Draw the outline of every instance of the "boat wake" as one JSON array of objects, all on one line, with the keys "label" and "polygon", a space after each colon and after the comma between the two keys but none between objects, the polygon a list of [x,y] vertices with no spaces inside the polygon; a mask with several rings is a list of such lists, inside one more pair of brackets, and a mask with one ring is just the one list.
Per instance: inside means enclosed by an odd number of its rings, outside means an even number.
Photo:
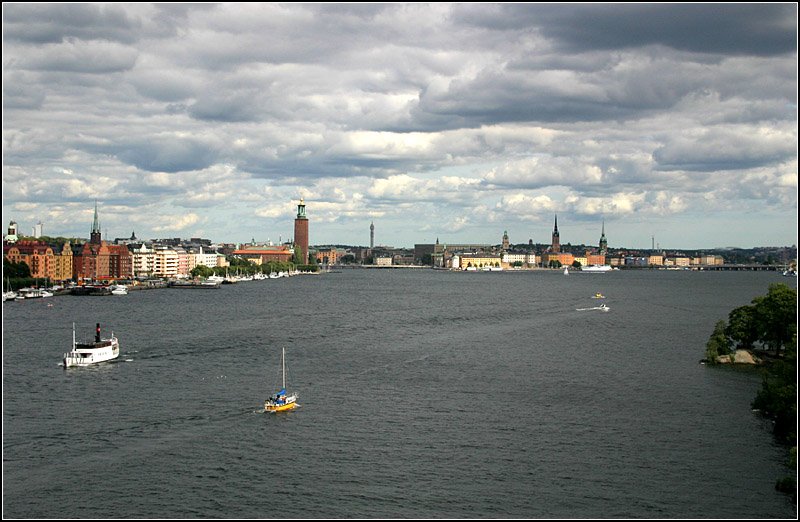
[{"label": "boat wake", "polygon": [[604,305],[603,306],[584,308],[579,308],[575,310],[578,311],[584,311],[595,310],[606,311],[604,312],[610,311],[610,308]]}]

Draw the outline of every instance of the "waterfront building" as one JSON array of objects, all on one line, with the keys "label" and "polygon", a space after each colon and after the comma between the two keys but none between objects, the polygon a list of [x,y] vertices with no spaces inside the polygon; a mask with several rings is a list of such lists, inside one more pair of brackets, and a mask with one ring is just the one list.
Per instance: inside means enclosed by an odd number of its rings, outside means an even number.
[{"label": "waterfront building", "polygon": [[153,275],[155,271],[155,251],[147,246],[147,245],[143,243],[139,245],[128,245],[133,259],[133,275],[137,277],[149,277]]},{"label": "waterfront building", "polygon": [[[437,244],[414,244],[414,258],[415,262],[422,264],[427,264],[432,265],[433,263],[432,255],[434,252],[435,246],[438,245],[438,237],[436,243]],[[442,266],[441,264],[438,266]]]},{"label": "waterfront building", "polygon": [[338,252],[336,248],[331,247],[329,248],[320,248],[316,251],[315,256],[318,264],[336,264],[339,259],[345,252]]},{"label": "waterfront building", "polygon": [[175,278],[178,276],[179,256],[177,251],[171,247],[164,245],[159,245],[154,248],[154,266],[153,275],[157,277],[170,278]]},{"label": "waterfront building", "polygon": [[491,267],[500,267],[502,260],[501,255],[480,253],[463,253],[459,256],[460,260],[459,268],[464,269],[472,267],[476,268]]},{"label": "waterfront building", "polygon": [[189,272],[198,265],[202,265],[211,268],[216,267],[217,265],[218,254],[215,252],[204,252],[202,246],[198,246],[198,251],[190,250]]},{"label": "waterfront building", "polygon": [[377,266],[392,266],[392,257],[388,255],[378,255],[373,258],[373,264]]},{"label": "waterfront building", "polygon": [[59,254],[54,256],[54,272],[52,279],[56,281],[65,281],[73,278],[73,251],[69,242],[65,242]]},{"label": "waterfront building", "polygon": [[191,254],[182,246],[178,246],[174,248],[178,258],[177,271],[177,277],[184,277],[188,276],[191,269],[189,267]]},{"label": "waterfront building", "polygon": [[663,255],[650,255],[648,258],[648,264],[652,266],[663,266],[664,262],[664,258]]},{"label": "waterfront building", "polygon": [[276,246],[264,245],[244,245],[240,248],[233,251],[233,255],[237,256],[250,261],[257,265],[261,265],[269,261],[290,262],[294,253],[290,245],[285,244]]},{"label": "waterfront building", "polygon": [[555,217],[554,229],[552,234],[551,251],[556,254],[560,252],[560,236],[558,231],[557,222],[557,214]]},{"label": "waterfront building", "polygon": [[294,241],[295,245],[299,246],[301,250],[301,260],[302,264],[308,264],[309,240],[309,226],[304,201],[302,198],[297,208],[297,215],[294,224]]},{"label": "waterfront building", "polygon": [[577,262],[578,263],[579,263],[581,267],[585,267],[589,266],[589,264],[586,257],[575,256],[573,260],[573,263]]},{"label": "waterfront building", "polygon": [[94,217],[89,242],[82,245],[72,246],[73,256],[73,279],[79,282],[85,280],[97,280],[102,281],[131,278],[133,274],[133,257],[126,245],[114,245],[102,240],[100,224],[98,213],[97,202],[95,202]]},{"label": "waterfront building", "polygon": [[671,260],[673,265],[677,267],[689,267],[691,264],[691,259],[687,257],[681,256],[677,256],[679,257],[673,257]]},{"label": "waterfront building", "polygon": [[42,242],[36,241],[22,240],[9,245],[4,245],[4,257],[13,263],[25,263],[30,269],[31,277],[36,278],[47,278],[54,279],[56,262],[53,250],[50,246]]},{"label": "waterfront building", "polygon": [[509,268],[514,266],[531,267],[536,265],[536,257],[534,253],[528,252],[503,252],[501,256],[501,265],[505,268]]},{"label": "waterfront building", "polygon": [[608,264],[613,267],[617,267],[624,266],[625,262],[624,257],[616,256],[608,258],[609,263]]},{"label": "waterfront building", "polygon": [[575,259],[573,253],[553,252],[547,252],[542,255],[542,260],[546,267],[553,263],[558,263],[562,266],[571,266]]},{"label": "waterfront building", "polygon": [[606,264],[606,258],[605,254],[592,254],[587,252],[585,258],[587,263],[583,266],[602,265]]}]

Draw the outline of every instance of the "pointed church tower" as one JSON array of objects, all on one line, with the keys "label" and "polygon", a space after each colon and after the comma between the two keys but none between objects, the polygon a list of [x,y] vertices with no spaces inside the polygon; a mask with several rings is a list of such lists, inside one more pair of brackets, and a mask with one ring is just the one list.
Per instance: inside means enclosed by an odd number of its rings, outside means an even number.
[{"label": "pointed church tower", "polygon": [[599,253],[602,254],[607,254],[607,240],[604,233],[604,219],[603,221],[600,241],[599,244]]},{"label": "pointed church tower", "polygon": [[102,244],[101,230],[99,222],[97,206],[97,200],[95,204],[94,216],[92,228],[90,235],[90,244]]},{"label": "pointed church tower", "polygon": [[509,238],[506,230],[504,233],[502,239],[502,250],[507,251],[509,250],[510,245]]},{"label": "pointed church tower", "polygon": [[552,234],[552,238],[551,251],[554,253],[560,253],[560,238],[557,226],[557,215],[556,213],[555,218],[554,230]]}]

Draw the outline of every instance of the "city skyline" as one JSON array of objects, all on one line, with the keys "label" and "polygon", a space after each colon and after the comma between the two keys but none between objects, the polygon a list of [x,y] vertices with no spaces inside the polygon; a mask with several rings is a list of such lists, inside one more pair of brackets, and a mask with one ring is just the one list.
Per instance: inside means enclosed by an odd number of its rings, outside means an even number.
[{"label": "city skyline", "polygon": [[682,249],[797,245],[797,8],[795,4],[228,4],[5,4],[3,8],[3,222],[17,221],[21,235],[42,222],[45,235],[86,237],[98,201],[104,237],[202,237],[240,243],[292,238],[297,201],[306,200],[310,244],[370,244],[370,224],[375,223],[374,244],[405,247],[437,241],[495,244],[507,230],[511,243],[549,243],[555,214],[563,243],[597,245],[603,222],[610,247]]}]

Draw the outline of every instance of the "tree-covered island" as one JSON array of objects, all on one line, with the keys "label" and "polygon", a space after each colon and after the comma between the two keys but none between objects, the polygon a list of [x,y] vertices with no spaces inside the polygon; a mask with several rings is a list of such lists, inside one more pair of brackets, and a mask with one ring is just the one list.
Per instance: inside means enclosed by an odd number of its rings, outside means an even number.
[{"label": "tree-covered island", "polygon": [[706,345],[706,363],[713,365],[723,363],[749,362],[753,353],[757,354],[753,361],[762,365],[763,378],[762,386],[752,403],[752,408],[773,422],[775,438],[790,447],[789,463],[795,475],[779,479],[775,485],[778,490],[791,494],[795,503],[797,499],[796,473],[797,461],[797,291],[784,284],[771,284],[767,295],[754,298],[752,304],[736,308],[729,313],[728,320],[718,321]]}]

